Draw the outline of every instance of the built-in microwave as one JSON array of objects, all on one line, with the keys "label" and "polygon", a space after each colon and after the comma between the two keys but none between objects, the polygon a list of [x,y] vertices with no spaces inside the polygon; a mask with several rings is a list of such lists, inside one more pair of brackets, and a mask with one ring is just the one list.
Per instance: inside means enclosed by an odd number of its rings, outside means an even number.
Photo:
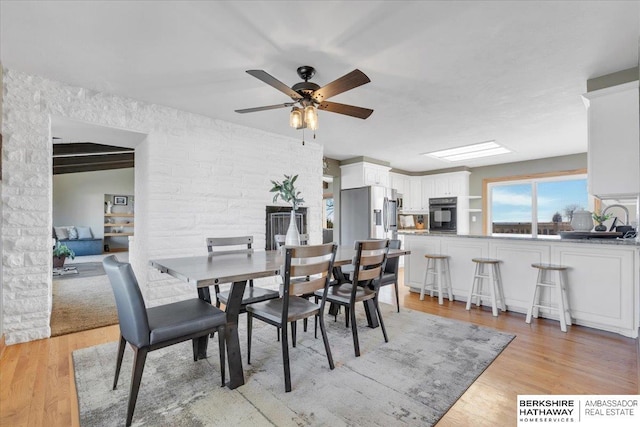
[{"label": "built-in microwave", "polygon": [[429,199],[429,228],[431,232],[457,233],[457,197],[449,197],[447,198],[433,198]]}]

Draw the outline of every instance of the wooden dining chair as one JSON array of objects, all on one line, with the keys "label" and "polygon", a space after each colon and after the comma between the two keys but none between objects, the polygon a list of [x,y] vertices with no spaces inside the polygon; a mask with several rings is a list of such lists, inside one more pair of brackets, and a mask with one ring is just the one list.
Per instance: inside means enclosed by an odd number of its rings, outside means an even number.
[{"label": "wooden dining chair", "polygon": [[[230,254],[247,254],[249,257],[253,252],[253,236],[240,236],[238,237],[225,237],[207,238],[206,242],[209,254],[212,258],[218,256]],[[245,288],[240,308],[240,313],[245,313],[247,304],[278,298],[280,294],[278,290],[267,289],[254,286],[253,280],[249,280],[248,284]],[[221,290],[219,286],[225,284],[215,284],[216,307],[220,307],[221,303],[227,305],[229,297],[229,289]]]},{"label": "wooden dining chair", "polygon": [[[314,316],[319,324],[330,369],[335,368],[326,332],[324,320],[324,305],[329,286],[332,268],[335,260],[337,245],[332,243],[322,245],[285,247],[285,262],[282,273],[284,285],[283,294],[280,298],[247,305],[249,344],[247,352],[248,363],[250,363],[251,349],[252,322],[254,318],[261,320],[282,330],[282,338],[281,343],[284,367],[285,387],[286,392],[291,392],[291,386],[289,348],[287,328],[291,323]],[[320,296],[319,304],[298,296],[307,294],[317,292]]]},{"label": "wooden dining chair", "polygon": [[[277,249],[282,249],[285,245],[286,235],[278,234],[274,236],[274,240],[276,244]],[[296,344],[297,323],[293,321],[291,330],[292,332],[292,342],[294,348]],[[306,232],[299,235],[300,239],[300,245],[307,245],[309,241],[309,236]],[[307,332],[308,320],[306,317],[303,321],[303,331]],[[305,295],[299,295],[307,299],[308,299],[314,296],[312,293]],[[280,332],[278,328],[277,339],[280,342]]]},{"label": "wooden dining chair", "polygon": [[[397,308],[397,312],[400,312],[399,293],[398,277],[399,263],[400,257],[394,257],[392,258],[388,257],[384,268],[382,276],[379,283],[379,286],[394,285],[395,289],[396,302]],[[389,240],[389,249],[401,249],[401,241],[396,239]]]},{"label": "wooden dining chair", "polygon": [[126,344],[130,345],[134,352],[133,368],[126,420],[126,426],[130,426],[136,403],[146,359],[148,352],[193,339],[193,351],[194,361],[198,360],[196,339],[218,332],[222,387],[225,382],[225,336],[224,329],[227,322],[227,314],[204,300],[194,298],[147,309],[135,275],[130,264],[120,262],[112,255],[103,259],[103,266],[111,284],[115,296],[120,332],[120,339],[117,357],[113,389],[116,389]]},{"label": "wooden dining chair", "polygon": [[[355,242],[356,255],[353,261],[354,270],[352,274],[352,283],[344,283],[330,287],[325,299],[330,303],[345,307],[345,314],[351,326],[356,357],[360,356],[358,334],[355,313],[356,303],[373,300],[385,342],[389,342],[378,302],[378,292],[383,271],[387,258],[389,247],[389,240],[384,240],[367,240]],[[317,298],[321,296],[317,291],[316,294]]]}]

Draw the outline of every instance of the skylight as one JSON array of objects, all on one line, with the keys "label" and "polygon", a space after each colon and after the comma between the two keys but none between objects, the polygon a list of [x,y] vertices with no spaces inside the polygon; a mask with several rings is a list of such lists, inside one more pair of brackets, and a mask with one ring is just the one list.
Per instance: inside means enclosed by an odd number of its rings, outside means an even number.
[{"label": "skylight", "polygon": [[423,153],[423,155],[434,157],[443,160],[452,162],[485,157],[509,153],[512,151],[498,144],[494,140],[481,143],[427,153]]}]

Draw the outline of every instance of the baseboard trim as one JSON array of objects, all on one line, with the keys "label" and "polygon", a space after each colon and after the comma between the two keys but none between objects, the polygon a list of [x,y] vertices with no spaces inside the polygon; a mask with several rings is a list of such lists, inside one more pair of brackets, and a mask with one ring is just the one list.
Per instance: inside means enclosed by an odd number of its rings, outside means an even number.
[{"label": "baseboard trim", "polygon": [[2,356],[6,347],[5,335],[3,333],[0,337],[0,359],[2,359]]}]

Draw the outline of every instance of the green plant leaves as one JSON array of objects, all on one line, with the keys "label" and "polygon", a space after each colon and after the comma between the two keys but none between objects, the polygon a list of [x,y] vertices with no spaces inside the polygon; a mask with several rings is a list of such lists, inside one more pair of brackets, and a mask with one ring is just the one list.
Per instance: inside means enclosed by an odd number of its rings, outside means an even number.
[{"label": "green plant leaves", "polygon": [[273,198],[273,203],[277,202],[280,197],[283,201],[292,205],[293,210],[296,210],[298,206],[305,202],[301,196],[301,192],[296,190],[294,185],[299,175],[292,176],[284,174],[285,179],[281,182],[270,180],[274,187],[269,191],[276,193]]}]

